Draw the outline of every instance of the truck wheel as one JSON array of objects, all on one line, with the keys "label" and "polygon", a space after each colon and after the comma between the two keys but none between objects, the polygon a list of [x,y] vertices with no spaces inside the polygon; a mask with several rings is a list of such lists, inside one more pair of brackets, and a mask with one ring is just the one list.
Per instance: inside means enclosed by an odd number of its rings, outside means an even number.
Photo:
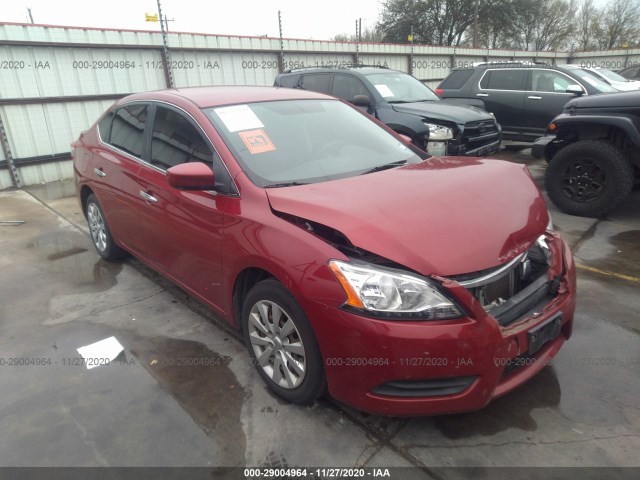
[{"label": "truck wheel", "polygon": [[547,191],[552,201],[560,210],[573,215],[592,217],[601,216],[616,206],[630,194],[633,186],[634,176],[632,167],[621,151],[608,142],[599,140],[578,141],[560,150],[551,160],[546,171],[545,182]]}]

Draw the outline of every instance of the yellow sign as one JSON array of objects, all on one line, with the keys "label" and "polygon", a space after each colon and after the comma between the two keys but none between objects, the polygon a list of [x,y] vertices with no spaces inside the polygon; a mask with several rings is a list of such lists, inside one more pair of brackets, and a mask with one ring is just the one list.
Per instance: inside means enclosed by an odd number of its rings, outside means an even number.
[{"label": "yellow sign", "polygon": [[158,22],[158,15],[156,14],[151,14],[145,13],[145,21],[148,22]]},{"label": "yellow sign", "polygon": [[409,42],[413,42],[414,40],[414,35],[410,34],[411,35],[408,35],[407,39]]}]

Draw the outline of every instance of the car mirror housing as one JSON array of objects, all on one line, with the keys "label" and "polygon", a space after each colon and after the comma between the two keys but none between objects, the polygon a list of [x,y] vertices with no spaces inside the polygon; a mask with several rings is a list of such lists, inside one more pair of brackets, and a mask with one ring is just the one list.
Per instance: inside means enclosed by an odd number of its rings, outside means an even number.
[{"label": "car mirror housing", "polygon": [[166,180],[169,185],[177,189],[188,190],[211,190],[215,188],[215,175],[210,167],[204,163],[200,162],[192,162],[177,165],[172,167],[167,170]]},{"label": "car mirror housing", "polygon": [[574,95],[578,96],[582,96],[584,93],[583,89],[578,85],[574,84],[570,84],[572,85],[568,85],[566,89],[566,93],[574,94]]},{"label": "car mirror housing", "polygon": [[366,95],[355,95],[353,99],[353,103],[355,106],[362,107],[368,107],[371,105],[371,101],[369,97]]}]

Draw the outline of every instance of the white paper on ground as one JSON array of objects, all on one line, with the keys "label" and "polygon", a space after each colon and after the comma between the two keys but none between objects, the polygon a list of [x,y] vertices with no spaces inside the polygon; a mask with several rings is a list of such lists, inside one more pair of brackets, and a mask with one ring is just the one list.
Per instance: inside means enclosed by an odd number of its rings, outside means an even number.
[{"label": "white paper on ground", "polygon": [[87,369],[91,369],[98,366],[107,364],[115,359],[124,349],[124,348],[114,336],[110,337],[92,344],[81,347],[77,349],[78,353],[84,358]]},{"label": "white paper on ground", "polygon": [[220,118],[230,132],[234,132],[244,130],[263,128],[264,126],[260,120],[248,105],[234,105],[236,106],[223,107],[214,109],[215,112]]}]

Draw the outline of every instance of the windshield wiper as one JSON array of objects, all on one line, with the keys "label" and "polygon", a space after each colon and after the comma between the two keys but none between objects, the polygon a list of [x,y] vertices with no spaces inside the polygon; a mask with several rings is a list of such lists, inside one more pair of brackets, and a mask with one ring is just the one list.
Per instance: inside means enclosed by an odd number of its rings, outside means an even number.
[{"label": "windshield wiper", "polygon": [[435,101],[432,99],[419,99],[415,100],[396,100],[388,101],[389,104],[396,104],[413,103],[417,103],[431,101]]},{"label": "windshield wiper", "polygon": [[273,188],[284,187],[293,186],[308,185],[308,183],[299,182],[295,181],[291,181],[289,182],[285,182],[270,184],[265,186],[264,188]]},{"label": "windshield wiper", "polygon": [[359,175],[363,175],[373,173],[384,170],[389,169],[400,166],[406,164],[407,160],[402,160],[400,161],[392,162],[390,163],[377,166],[363,172]]}]

